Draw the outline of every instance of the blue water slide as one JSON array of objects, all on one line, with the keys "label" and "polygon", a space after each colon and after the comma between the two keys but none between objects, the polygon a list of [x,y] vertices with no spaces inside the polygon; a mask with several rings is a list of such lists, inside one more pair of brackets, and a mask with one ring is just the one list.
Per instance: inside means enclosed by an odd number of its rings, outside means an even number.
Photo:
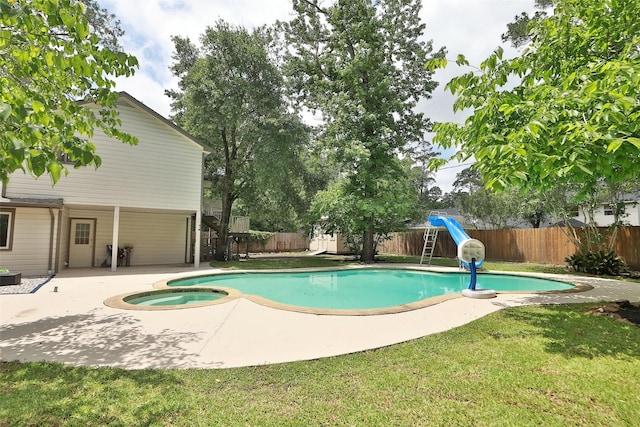
[{"label": "blue water slide", "polygon": [[[441,227],[445,227],[448,231],[454,241],[458,246],[464,242],[471,239],[469,235],[465,232],[461,226],[455,219],[450,217],[436,216],[429,216],[428,219],[432,226]],[[483,263],[484,260],[474,262],[476,267],[480,267]],[[468,263],[463,261],[463,263],[466,267],[470,267]]]}]

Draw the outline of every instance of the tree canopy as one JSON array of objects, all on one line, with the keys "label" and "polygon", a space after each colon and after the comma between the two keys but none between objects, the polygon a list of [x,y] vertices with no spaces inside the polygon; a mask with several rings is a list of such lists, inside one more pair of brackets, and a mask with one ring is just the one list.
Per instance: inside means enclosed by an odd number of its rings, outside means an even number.
[{"label": "tree canopy", "polygon": [[[363,248],[362,259],[366,262],[373,261],[375,240],[380,217],[388,218],[388,214],[379,210],[386,204],[375,204],[390,187],[380,184],[403,180],[405,172],[396,159],[409,142],[422,141],[424,132],[430,128],[430,120],[414,110],[418,100],[429,95],[436,85],[431,79],[431,73],[422,66],[432,51],[432,43],[423,40],[424,26],[419,19],[420,1],[380,0],[338,1],[327,6],[316,0],[293,0],[294,16],[292,20],[283,24],[286,40],[285,72],[297,100],[310,109],[320,113],[324,122],[319,140],[328,159],[339,167],[345,181],[340,186],[342,193],[354,198],[352,214],[357,217],[352,234],[362,234]],[[403,215],[394,208],[395,215]]]},{"label": "tree canopy", "polygon": [[124,30],[120,27],[120,22],[115,15],[111,13],[106,9],[101,7],[98,0],[78,0],[84,5],[85,9],[84,13],[90,26],[92,32],[98,36],[101,45],[113,51],[122,51],[122,47],[118,39],[124,35]]},{"label": "tree canopy", "polygon": [[[531,44],[518,58],[504,59],[500,47],[482,63],[480,73],[468,73],[452,79],[445,87],[457,96],[454,110],[474,109],[464,124],[444,123],[435,126],[436,136],[433,140],[446,148],[457,146],[461,150],[454,156],[462,160],[475,156],[477,167],[489,187],[500,188],[512,186],[544,190],[568,183],[579,184],[577,199],[587,197],[603,185],[607,187],[636,177],[640,168],[640,23],[638,19],[639,0],[622,1],[606,0],[596,3],[585,0],[562,0],[557,2],[553,15],[530,23]],[[429,68],[445,65],[445,60],[437,59],[427,64]],[[466,64],[464,56],[459,56],[457,63]]]},{"label": "tree canopy", "polygon": [[263,27],[250,31],[219,20],[214,26],[206,29],[200,40],[200,46],[196,46],[188,38],[174,37],[175,50],[171,70],[179,79],[179,90],[166,91],[172,99],[174,118],[178,124],[213,148],[211,155],[206,160],[206,177],[212,181],[214,196],[222,201],[222,212],[215,256],[216,260],[224,260],[230,216],[234,201],[243,199],[245,208],[260,201],[261,197],[277,198],[283,209],[294,204],[299,196],[299,183],[304,170],[300,153],[308,144],[309,131],[298,117],[287,109],[281,74],[269,52],[269,36]]},{"label": "tree canopy", "polygon": [[[136,143],[135,138],[119,130],[119,122],[115,108],[118,95],[114,90],[114,77],[132,75],[138,63],[135,57],[100,46],[101,39],[92,31],[83,5],[75,0],[0,0],[0,145],[3,155],[0,161],[0,180],[7,182],[11,173],[17,170],[27,171],[37,177],[49,173],[54,185],[67,170],[60,159],[63,155],[77,167],[88,165],[100,166],[101,160],[90,140],[95,128],[100,128],[108,135],[128,143]],[[98,104],[101,108],[97,115],[79,100]]]},{"label": "tree canopy", "polygon": [[523,11],[520,15],[516,15],[513,22],[507,24],[507,31],[502,36],[502,41],[510,41],[513,47],[522,47],[531,41],[531,35],[529,31],[529,22],[544,19],[547,15],[546,9],[547,9],[553,6],[556,0],[535,0],[535,5],[538,10],[531,16],[527,13]]}]

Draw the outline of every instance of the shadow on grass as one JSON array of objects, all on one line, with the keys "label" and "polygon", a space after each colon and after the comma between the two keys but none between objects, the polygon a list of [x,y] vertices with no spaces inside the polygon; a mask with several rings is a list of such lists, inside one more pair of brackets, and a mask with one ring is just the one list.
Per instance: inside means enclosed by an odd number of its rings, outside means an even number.
[{"label": "shadow on grass", "polygon": [[26,323],[10,325],[0,328],[2,360],[35,361],[46,360],[74,365],[113,366],[129,365],[154,368],[186,366],[192,356],[182,345],[202,339],[197,333],[179,333],[164,330],[152,333],[144,330],[141,325],[141,320],[125,314],[105,316],[90,313],[47,318]]},{"label": "shadow on grass", "polygon": [[576,304],[566,305],[551,305],[526,309],[508,309],[504,310],[504,316],[526,324],[536,328],[547,341],[546,348],[548,352],[563,355],[568,358],[576,357],[593,358],[603,356],[619,356],[623,355],[633,358],[640,358],[640,328],[611,319],[597,316],[587,313],[588,309],[594,307],[594,304]]},{"label": "shadow on grass", "polygon": [[[3,386],[0,396],[4,395],[4,410],[0,410],[0,425],[124,425],[128,424],[143,425],[163,424],[167,422],[167,402],[162,406],[157,406],[147,397],[168,395],[177,387],[181,387],[182,381],[173,371],[161,370],[149,370],[129,371],[122,369],[96,369],[89,367],[72,367],[50,362],[40,362],[24,364],[17,362],[5,362],[0,365]],[[175,401],[173,411],[177,410],[180,404]]]}]

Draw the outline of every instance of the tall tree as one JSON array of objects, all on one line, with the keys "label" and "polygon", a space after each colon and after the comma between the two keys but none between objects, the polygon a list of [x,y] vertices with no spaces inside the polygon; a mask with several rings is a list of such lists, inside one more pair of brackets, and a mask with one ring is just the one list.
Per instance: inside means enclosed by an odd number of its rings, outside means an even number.
[{"label": "tall tree", "polygon": [[457,174],[457,178],[454,182],[455,205],[469,223],[474,224],[476,228],[489,229],[501,229],[513,224],[517,220],[521,198],[516,188],[498,193],[484,187],[479,173],[475,168],[469,167]]},{"label": "tall tree", "polygon": [[[37,177],[49,173],[54,185],[67,170],[60,159],[63,154],[78,167],[86,165],[100,166],[101,160],[90,140],[95,128],[100,128],[108,135],[128,143],[135,143],[136,139],[120,130],[115,105],[118,95],[114,90],[114,77],[132,75],[138,63],[135,57],[100,46],[100,38],[92,32],[82,4],[74,0],[0,0],[0,148],[3,154],[0,163],[0,180],[7,182],[11,173],[17,170],[27,171]],[[79,103],[81,99],[95,103],[102,107],[99,114]]]},{"label": "tall tree", "polygon": [[283,25],[289,47],[286,58],[286,68],[291,86],[299,100],[312,110],[321,112],[325,125],[319,139],[327,154],[340,167],[345,179],[343,192],[357,200],[353,214],[357,216],[355,233],[361,234],[363,243],[362,260],[371,263],[374,258],[375,237],[379,217],[388,217],[375,203],[389,188],[379,183],[396,181],[404,172],[396,158],[409,142],[420,141],[430,126],[429,120],[414,109],[419,98],[428,97],[437,84],[431,80],[431,73],[422,66],[433,49],[431,42],[423,41],[424,26],[419,19],[420,2],[395,0],[339,0],[326,7],[317,0],[293,0],[294,18]]},{"label": "tall tree", "polygon": [[520,15],[516,15],[513,22],[507,24],[507,32],[501,35],[503,42],[510,41],[513,47],[519,48],[525,45],[531,41],[531,35],[529,31],[529,24],[533,21],[537,21],[543,19],[547,16],[547,10],[555,4],[557,0],[535,0],[535,5],[538,10],[531,16],[527,13],[523,11]]},{"label": "tall tree", "polygon": [[370,226],[369,218],[361,216],[363,210],[371,211],[374,219],[373,228],[375,232],[373,247],[374,252],[380,240],[385,239],[391,232],[400,230],[406,226],[404,221],[415,212],[417,201],[417,196],[407,168],[403,168],[401,160],[396,159],[392,160],[399,163],[397,167],[404,169],[405,173],[400,178],[386,179],[380,179],[377,183],[379,190],[375,196],[364,200],[350,190],[351,185],[346,178],[339,179],[330,184],[326,190],[318,192],[311,205],[310,216],[316,220],[322,218],[324,231],[328,233],[340,233],[353,253],[361,256],[364,249],[363,242],[364,234],[360,231]]},{"label": "tall tree", "polygon": [[[482,63],[480,74],[470,73],[457,77],[447,84],[447,88],[456,95],[455,110],[473,108],[473,113],[463,124],[447,123],[437,124],[435,140],[446,148],[457,146],[461,149],[455,156],[463,160],[473,155],[477,161],[475,165],[491,188],[504,188],[510,185],[547,191],[559,185],[577,184],[576,201],[584,199],[601,187],[608,187],[637,177],[640,161],[640,22],[637,18],[640,0],[621,1],[607,0],[595,3],[585,0],[560,0],[552,16],[531,23],[532,44],[521,56],[511,59],[502,59],[502,50],[498,49]],[[446,61],[433,60],[429,66],[443,65]],[[464,57],[459,57],[458,62],[465,63]]]},{"label": "tall tree", "polygon": [[257,194],[273,189],[273,194],[286,194],[290,196],[279,198],[284,205],[298,196],[294,187],[302,169],[300,152],[308,143],[308,130],[298,117],[289,112],[284,98],[282,77],[268,51],[269,39],[264,28],[259,28],[250,32],[243,28],[219,20],[214,26],[206,29],[200,40],[201,46],[196,46],[187,38],[173,37],[175,48],[171,70],[179,79],[179,90],[166,91],[172,99],[173,118],[188,131],[211,146],[214,152],[206,160],[206,175],[213,183],[215,195],[222,201],[222,215],[215,256],[216,260],[224,260],[228,237],[229,221],[233,203],[241,197],[247,203],[257,201]]},{"label": "tall tree", "polygon": [[442,191],[438,186],[432,185],[436,183],[435,174],[429,167],[429,161],[439,155],[427,141],[423,141],[414,147],[409,157],[413,163],[411,170],[411,175],[418,193],[418,209],[422,211],[421,217],[427,215],[427,210],[432,210],[439,207],[440,199],[442,196]]},{"label": "tall tree", "polygon": [[124,31],[121,27],[120,22],[115,15],[109,12],[106,8],[102,8],[97,0],[78,0],[85,6],[85,15],[90,25],[91,31],[99,37],[101,45],[115,52],[122,51],[122,47],[119,41],[120,37],[124,36]]}]

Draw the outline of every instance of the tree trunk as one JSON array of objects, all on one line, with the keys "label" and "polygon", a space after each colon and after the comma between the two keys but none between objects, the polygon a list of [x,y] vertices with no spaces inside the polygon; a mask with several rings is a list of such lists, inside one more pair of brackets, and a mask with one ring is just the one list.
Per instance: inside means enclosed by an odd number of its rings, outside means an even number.
[{"label": "tree trunk", "polygon": [[363,262],[369,264],[374,262],[375,253],[374,248],[374,242],[373,219],[369,218],[370,223],[363,235],[362,261]]},{"label": "tree trunk", "polygon": [[229,235],[228,234],[229,228],[229,224],[231,212],[231,207],[232,203],[227,197],[223,197],[222,208],[222,212],[220,220],[220,229],[218,233],[218,238],[216,244],[216,250],[213,258],[217,261],[226,261],[225,255],[227,247]]},{"label": "tree trunk", "polygon": [[222,211],[220,221],[220,230],[218,234],[218,238],[216,244],[216,251],[213,258],[217,261],[226,261],[226,259],[231,257],[232,253],[226,254],[229,236],[229,225],[233,201],[235,200],[233,193],[234,172],[233,163],[236,159],[235,129],[232,129],[230,139],[228,138],[226,128],[222,128],[221,135],[224,146],[225,162],[224,175],[221,190]]},{"label": "tree trunk", "polygon": [[[222,209],[220,221],[220,229],[218,233],[218,238],[216,244],[216,250],[213,258],[217,261],[224,261],[232,255],[226,253],[227,257],[225,255],[227,248],[229,236],[229,227],[232,205],[234,200],[230,183],[231,182],[230,178],[227,174],[224,178],[224,182],[222,186],[222,192],[221,196],[222,202]],[[226,171],[230,171],[228,167]]]}]

